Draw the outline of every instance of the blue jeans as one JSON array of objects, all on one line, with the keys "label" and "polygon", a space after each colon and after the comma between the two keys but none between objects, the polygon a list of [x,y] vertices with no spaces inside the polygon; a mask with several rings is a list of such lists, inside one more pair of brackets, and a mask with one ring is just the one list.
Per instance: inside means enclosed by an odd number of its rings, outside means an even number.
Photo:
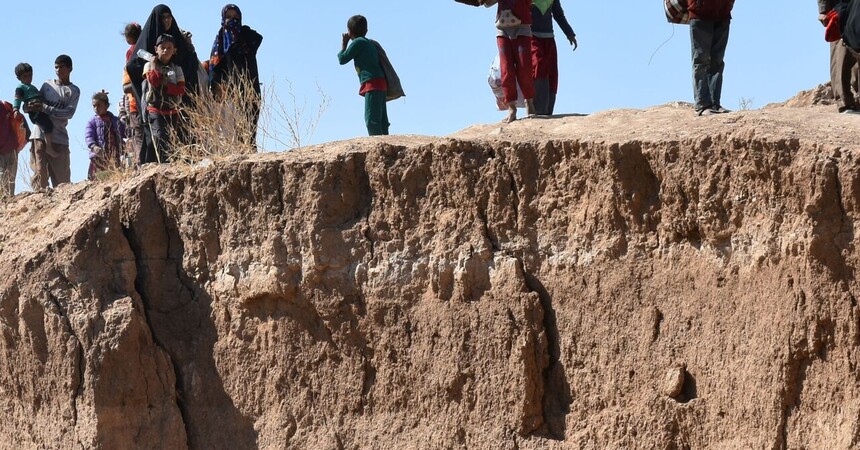
[{"label": "blue jeans", "polygon": [[694,19],[690,21],[692,56],[695,100],[697,111],[720,106],[724,66],[725,68],[724,57],[728,41],[730,25],[730,20],[720,21],[714,21]]}]

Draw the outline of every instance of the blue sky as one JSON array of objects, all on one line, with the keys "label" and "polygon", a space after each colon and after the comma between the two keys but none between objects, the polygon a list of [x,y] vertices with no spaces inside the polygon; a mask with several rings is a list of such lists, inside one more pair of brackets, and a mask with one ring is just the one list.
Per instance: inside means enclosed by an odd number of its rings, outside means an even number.
[{"label": "blue sky", "polygon": [[[497,111],[485,78],[496,52],[493,9],[469,7],[450,0],[408,1],[385,0],[308,2],[257,0],[237,4],[243,9],[244,22],[265,36],[259,55],[261,79],[285,104],[290,104],[289,86],[300,103],[307,102],[307,116],[313,116],[321,100],[318,88],[330,99],[310,144],[365,136],[362,99],[357,95],[358,81],[352,66],[339,67],[336,57],[348,17],[363,13],[369,20],[369,36],[381,42],[399,73],[408,97],[388,104],[392,134],[446,135],[476,123],[498,122],[504,116]],[[563,38],[558,38],[561,78],[556,113],[588,113],[613,108],[643,108],[672,101],[692,101],[689,28],[666,23],[659,0],[625,0],[620,2],[561,0],[581,46],[572,53]],[[88,161],[83,136],[84,125],[93,114],[89,98],[102,88],[110,92],[115,107],[121,91],[121,72],[127,47],[120,33],[126,21],[144,22],[156,3],[99,1],[77,2],[51,0],[30,2],[8,2],[4,6],[6,39],[0,40],[0,99],[11,101],[17,83],[12,69],[21,60],[34,65],[34,85],[54,77],[53,60],[59,53],[71,54],[75,64],[71,79],[82,91],[78,112],[70,124],[73,182],[85,180]],[[816,1],[740,1],[736,4],[727,55],[722,105],[735,110],[742,98],[751,101],[754,108],[784,100],[829,79],[829,51],[817,16]],[[181,28],[192,32],[199,55],[205,60],[220,24],[221,2],[185,0],[170,5]],[[278,151],[285,149],[269,140],[265,150]]]}]

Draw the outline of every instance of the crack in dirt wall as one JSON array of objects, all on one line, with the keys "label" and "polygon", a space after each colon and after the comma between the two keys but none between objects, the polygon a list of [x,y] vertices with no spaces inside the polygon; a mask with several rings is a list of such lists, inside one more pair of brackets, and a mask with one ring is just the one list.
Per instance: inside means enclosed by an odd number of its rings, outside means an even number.
[{"label": "crack in dirt wall", "polygon": [[[566,139],[518,142],[445,139],[413,145],[374,143],[310,157],[248,159],[194,170],[147,174],[117,194],[98,200],[97,185],[81,188],[66,201],[100,220],[82,220],[69,236],[25,257],[0,260],[14,274],[33,267],[27,279],[12,277],[0,286],[0,330],[3,334],[0,419],[9,425],[0,436],[17,447],[82,442],[96,446],[109,430],[115,442],[138,448],[159,444],[195,448],[360,448],[420,443],[423,448],[795,447],[852,445],[858,441],[858,330],[853,222],[860,202],[860,177],[854,153],[826,154],[797,139],[752,139],[718,135],[670,141],[592,142]],[[75,362],[62,343],[78,336],[85,366],[79,389],[57,389],[46,407],[36,400],[46,385],[23,382],[34,371],[47,371],[51,387],[64,384],[51,367]],[[51,309],[37,307],[38,280],[50,280],[55,269],[66,276]],[[123,413],[153,410],[148,416],[173,431],[155,442],[141,421],[121,422]],[[677,397],[664,395],[666,372],[680,366],[685,380]],[[80,398],[83,403],[74,420],[62,417],[62,400]],[[140,401],[103,407],[104,393]],[[145,369],[142,380],[121,369],[123,361]],[[41,434],[30,431],[49,419],[57,423]],[[65,315],[66,326],[43,326]]]}]

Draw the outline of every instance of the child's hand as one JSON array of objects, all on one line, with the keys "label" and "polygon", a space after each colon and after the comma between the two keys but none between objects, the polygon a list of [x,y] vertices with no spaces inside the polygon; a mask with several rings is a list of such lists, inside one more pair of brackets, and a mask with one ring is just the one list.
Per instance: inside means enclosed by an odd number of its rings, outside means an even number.
[{"label": "child's hand", "polygon": [[575,37],[574,37],[569,40],[569,41],[573,48],[573,52],[574,51],[578,48],[578,43]]},{"label": "child's hand", "polygon": [[27,113],[36,112],[40,112],[43,106],[41,100],[35,99],[24,103],[22,107],[23,111]]},{"label": "child's hand", "polygon": [[350,40],[351,39],[349,33],[343,33],[342,36],[342,47],[346,47]]},{"label": "child's hand", "polygon": [[90,148],[90,149],[93,154],[97,156],[100,155],[103,151],[103,150],[100,146],[94,145]]}]

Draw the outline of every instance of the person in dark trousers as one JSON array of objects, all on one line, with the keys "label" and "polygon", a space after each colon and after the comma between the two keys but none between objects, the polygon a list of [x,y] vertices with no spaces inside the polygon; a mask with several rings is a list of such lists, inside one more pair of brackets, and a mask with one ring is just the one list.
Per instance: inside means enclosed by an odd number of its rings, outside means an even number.
[{"label": "person in dark trousers", "polygon": [[577,48],[577,42],[575,33],[565,17],[561,4],[561,0],[533,0],[532,12],[532,41],[531,46],[535,93],[534,101],[535,115],[552,115],[558,90],[559,75],[558,70],[558,53],[553,30],[553,19],[557,22],[573,49]]},{"label": "person in dark trousers", "polygon": [[[242,76],[247,77],[250,87],[254,92],[254,98],[251,107],[250,116],[252,129],[249,142],[256,147],[256,132],[260,114],[261,92],[257,59],[257,52],[262,42],[263,38],[259,33],[242,23],[242,12],[236,4],[228,4],[222,9],[221,20],[221,28],[216,36],[211,52],[209,62],[209,81],[210,89],[217,98],[223,98],[222,84],[229,82],[230,78],[236,76]],[[236,83],[239,89],[247,88],[246,83]]]},{"label": "person in dark trousers", "polygon": [[157,57],[144,66],[143,75],[145,79],[144,96],[147,106],[146,111],[151,134],[154,145],[153,152],[141,153],[140,164],[156,162],[161,163],[171,162],[173,156],[172,135],[176,135],[179,124],[179,109],[186,91],[186,81],[182,67],[172,61],[176,53],[175,38],[168,34],[164,34],[156,40],[156,47]]},{"label": "person in dark trousers", "polygon": [[[830,43],[830,62],[831,84],[834,97],[837,102],[838,112],[848,114],[860,114],[860,109],[855,96],[858,92],[858,58],[845,45],[842,38]],[[827,16],[841,0],[818,0],[819,20],[823,25],[827,25]]]},{"label": "person in dark trousers", "polygon": [[388,86],[383,70],[380,64],[379,54],[376,45],[366,37],[368,26],[366,18],[357,14],[349,19],[347,25],[348,33],[342,34],[342,47],[337,59],[342,66],[353,60],[361,84],[359,94],[365,97],[365,120],[369,135],[389,135],[389,125],[386,102]]},{"label": "person in dark trousers", "polygon": [[731,12],[734,5],[734,0],[688,0],[688,6],[690,17],[691,41],[694,85],[695,103],[696,112],[700,115],[709,115],[730,112],[721,105],[721,95],[725,63],[724,58],[728,42],[731,18]]}]

